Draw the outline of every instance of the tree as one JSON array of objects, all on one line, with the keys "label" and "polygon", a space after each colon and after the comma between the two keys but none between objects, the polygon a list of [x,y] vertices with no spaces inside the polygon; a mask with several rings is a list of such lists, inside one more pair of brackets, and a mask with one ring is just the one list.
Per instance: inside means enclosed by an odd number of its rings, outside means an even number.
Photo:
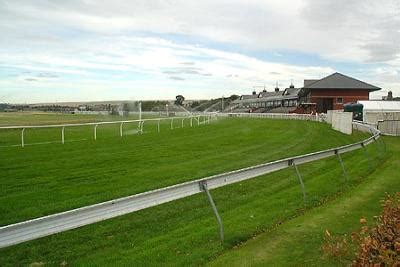
[{"label": "tree", "polygon": [[233,101],[239,98],[239,96],[234,94],[232,95],[228,98],[232,101]]},{"label": "tree", "polygon": [[183,105],[183,101],[186,99],[181,95],[178,95],[176,96],[175,105],[181,106]]}]

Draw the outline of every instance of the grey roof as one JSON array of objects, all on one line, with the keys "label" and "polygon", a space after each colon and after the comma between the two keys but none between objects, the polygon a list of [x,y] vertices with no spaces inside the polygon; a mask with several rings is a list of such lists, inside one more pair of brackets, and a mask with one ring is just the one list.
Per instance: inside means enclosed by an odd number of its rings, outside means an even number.
[{"label": "grey roof", "polygon": [[258,97],[258,94],[254,94],[254,95],[252,94],[250,95],[241,95],[239,99],[242,100],[244,100],[256,98]]},{"label": "grey roof", "polygon": [[288,96],[288,95],[293,96],[297,96],[299,93],[301,89],[302,88],[287,88],[283,91],[283,95]]},{"label": "grey roof", "polygon": [[269,97],[274,96],[282,95],[283,91],[277,91],[279,92],[273,91],[269,92],[260,92],[258,95],[259,98]]},{"label": "grey roof", "polygon": [[306,87],[319,80],[317,79],[307,79],[309,80],[304,80],[304,87]]},{"label": "grey roof", "polygon": [[382,89],[380,88],[372,85],[361,81],[342,74],[336,72],[336,73],[330,75],[326,77],[312,83],[304,87],[306,89],[367,89],[365,90],[374,91]]}]

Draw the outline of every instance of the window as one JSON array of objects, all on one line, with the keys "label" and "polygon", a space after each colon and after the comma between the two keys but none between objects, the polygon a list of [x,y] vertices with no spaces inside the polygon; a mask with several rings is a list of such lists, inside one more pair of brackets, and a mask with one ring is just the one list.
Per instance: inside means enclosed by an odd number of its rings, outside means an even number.
[{"label": "window", "polygon": [[336,103],[341,104],[343,103],[343,98],[342,97],[338,97],[336,101]]}]

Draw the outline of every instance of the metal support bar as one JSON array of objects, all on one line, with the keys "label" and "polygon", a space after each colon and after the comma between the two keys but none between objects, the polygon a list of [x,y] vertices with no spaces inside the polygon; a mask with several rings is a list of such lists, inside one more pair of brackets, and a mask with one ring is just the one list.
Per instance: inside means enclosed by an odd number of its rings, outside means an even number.
[{"label": "metal support bar", "polygon": [[219,227],[220,239],[222,243],[224,240],[224,229],[222,221],[215,204],[211,195],[208,189],[207,184],[205,181],[203,181],[199,183],[201,190],[204,190],[206,193],[211,206],[212,206],[213,211],[217,220]]},{"label": "metal support bar", "polygon": [[339,160],[342,170],[344,178],[345,178],[345,182],[348,183],[348,176],[344,166],[344,164],[342,160],[341,156],[338,150],[335,150],[335,154],[336,154]]},{"label": "metal support bar", "polygon": [[24,136],[25,128],[23,128],[21,132],[21,147],[24,147],[25,145],[24,140]]},{"label": "metal support bar", "polygon": [[123,122],[121,122],[120,127],[120,135],[122,138],[123,134]]},{"label": "metal support bar", "polygon": [[64,143],[64,136],[65,128],[63,125],[61,133],[61,139],[63,145]]},{"label": "metal support bar", "polygon": [[383,156],[384,153],[382,149],[381,150],[381,145],[380,145],[375,137],[373,137],[374,142],[376,146],[376,148],[379,154],[379,157]]},{"label": "metal support bar", "polygon": [[386,144],[384,140],[382,139],[384,138],[379,138],[379,141],[382,143],[383,147],[383,151],[386,152]]},{"label": "metal support bar", "polygon": [[97,129],[98,125],[96,124],[94,128],[94,140],[97,140]]},{"label": "metal support bar", "polygon": [[369,153],[368,153],[364,143],[361,143],[361,145],[364,151],[367,158],[368,158],[369,168],[371,171],[372,169],[372,161],[370,156]]},{"label": "metal support bar", "polygon": [[303,182],[302,178],[297,166],[294,161],[295,160],[291,160],[290,162],[289,160],[289,165],[293,165],[295,169],[297,177],[299,181],[301,188],[303,196],[303,200],[305,206],[306,204],[306,197],[305,186]]}]

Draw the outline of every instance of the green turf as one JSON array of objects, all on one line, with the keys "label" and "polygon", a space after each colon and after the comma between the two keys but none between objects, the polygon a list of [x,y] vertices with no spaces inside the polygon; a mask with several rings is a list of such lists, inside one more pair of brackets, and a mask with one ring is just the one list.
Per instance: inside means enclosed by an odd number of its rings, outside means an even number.
[{"label": "green turf", "polygon": [[[314,151],[355,141],[366,136],[361,134],[347,136],[331,130],[327,125],[313,122],[254,119],[225,119],[213,124],[173,130],[162,129],[161,135],[151,131],[146,134],[101,140],[20,148],[3,148],[0,153],[4,159],[1,168],[2,176],[0,204],[3,224],[139,192],[279,158]],[[57,265],[64,261],[73,264],[130,264],[145,265],[162,263],[172,265],[196,265],[204,263],[254,235],[301,214],[304,208],[300,189],[292,168],[212,191],[225,226],[226,241],[223,245],[219,244],[215,219],[205,196],[198,195],[85,227],[0,250],[0,265],[29,264],[35,262],[43,262]],[[349,186],[345,185],[336,157],[300,166],[305,181],[308,199],[307,208],[318,206],[333,198],[339,193],[360,184],[370,171],[365,167],[367,160],[361,150],[342,156],[346,163],[351,165]],[[376,165],[378,158],[374,144],[368,149]]]},{"label": "green turf", "polygon": [[[210,265],[225,266],[264,266],[273,265],[286,266],[291,265],[336,266],[341,265],[346,266],[350,265],[354,256],[354,251],[344,257],[331,257],[322,253],[322,246],[324,242],[324,233],[327,229],[331,234],[350,237],[352,232],[358,232],[361,226],[358,221],[364,217],[373,225],[374,217],[382,212],[381,200],[385,198],[387,194],[392,194],[400,190],[400,175],[398,167],[400,163],[400,138],[385,137],[389,152],[384,161],[376,165],[375,171],[358,186],[340,196],[334,201],[325,205],[312,210],[304,215],[290,221],[255,238],[215,259]],[[348,164],[348,168],[352,168],[352,164]]]}]

